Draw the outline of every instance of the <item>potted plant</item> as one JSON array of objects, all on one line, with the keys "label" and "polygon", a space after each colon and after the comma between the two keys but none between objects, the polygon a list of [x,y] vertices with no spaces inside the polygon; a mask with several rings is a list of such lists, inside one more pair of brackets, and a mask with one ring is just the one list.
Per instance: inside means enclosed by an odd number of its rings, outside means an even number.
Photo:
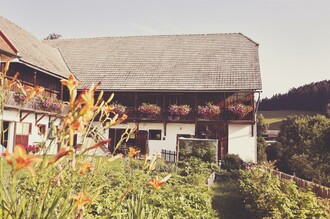
[{"label": "potted plant", "polygon": [[114,112],[116,114],[123,115],[125,112],[127,107],[119,103],[115,103],[110,106],[113,108],[112,112]]},{"label": "potted plant", "polygon": [[60,113],[62,108],[62,102],[58,100],[53,100],[53,101],[50,106],[51,109],[56,112]]},{"label": "potted plant", "polygon": [[28,97],[21,92],[15,92],[13,95],[14,100],[15,102],[20,104],[24,103],[27,98]]},{"label": "potted plant", "polygon": [[251,112],[252,112],[253,108],[242,103],[238,103],[238,104],[231,105],[226,108],[227,112],[235,119],[242,118],[244,117]]},{"label": "potted plant", "polygon": [[53,102],[51,98],[49,97],[41,96],[38,96],[36,97],[36,101],[37,105],[41,108],[39,109],[49,111],[51,110],[51,106]]},{"label": "potted plant", "polygon": [[191,110],[191,109],[189,105],[181,105],[173,104],[169,106],[169,110],[168,111],[170,115],[169,119],[174,120],[178,120],[183,117],[189,114]]},{"label": "potted plant", "polygon": [[199,118],[212,119],[218,117],[221,111],[219,106],[212,103],[213,102],[209,102],[204,106],[198,106],[197,113]]},{"label": "potted plant", "polygon": [[156,105],[157,104],[142,103],[138,108],[138,112],[140,112],[141,113],[143,117],[151,118],[155,118],[159,116],[161,111],[161,110],[160,106]]}]

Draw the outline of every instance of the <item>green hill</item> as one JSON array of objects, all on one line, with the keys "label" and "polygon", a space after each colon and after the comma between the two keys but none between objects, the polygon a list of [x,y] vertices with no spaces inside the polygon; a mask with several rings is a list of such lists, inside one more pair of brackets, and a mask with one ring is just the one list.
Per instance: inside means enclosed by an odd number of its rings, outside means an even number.
[{"label": "green hill", "polygon": [[265,123],[269,125],[269,129],[272,130],[277,130],[279,129],[282,122],[284,120],[288,117],[290,117],[302,115],[308,115],[312,116],[313,115],[319,114],[322,112],[314,111],[307,111],[287,110],[275,110],[273,111],[260,111],[257,113],[263,114],[263,115],[265,119]]}]

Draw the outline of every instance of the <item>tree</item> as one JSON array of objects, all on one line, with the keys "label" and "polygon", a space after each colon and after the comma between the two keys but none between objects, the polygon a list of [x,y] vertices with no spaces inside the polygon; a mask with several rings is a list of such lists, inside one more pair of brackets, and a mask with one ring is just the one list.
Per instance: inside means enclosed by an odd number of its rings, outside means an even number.
[{"label": "tree", "polygon": [[[320,115],[314,116],[303,116],[288,118],[283,122],[280,129],[280,133],[277,140],[279,142],[267,151],[268,159],[271,157],[277,160],[276,166],[282,171],[291,174],[295,174],[299,177],[310,180],[316,181],[327,186],[330,186],[330,144],[330,119]],[[270,151],[273,154],[268,154]]]},{"label": "tree", "polygon": [[63,36],[61,34],[53,33],[49,34],[46,38],[43,39],[46,40],[53,40],[61,38]]},{"label": "tree", "polygon": [[265,120],[263,115],[261,114],[257,114],[257,149],[258,163],[265,162],[263,161],[267,161],[267,155],[265,151],[267,146],[267,144],[262,134],[267,132],[268,128],[268,124],[265,123]]},{"label": "tree", "polygon": [[260,106],[260,110],[298,110],[315,111],[319,111],[326,112],[326,108],[329,102],[330,98],[330,80],[325,80],[319,82],[307,84],[299,87],[290,89],[288,93],[282,94],[276,94],[272,97],[270,99],[266,98],[261,101]]}]

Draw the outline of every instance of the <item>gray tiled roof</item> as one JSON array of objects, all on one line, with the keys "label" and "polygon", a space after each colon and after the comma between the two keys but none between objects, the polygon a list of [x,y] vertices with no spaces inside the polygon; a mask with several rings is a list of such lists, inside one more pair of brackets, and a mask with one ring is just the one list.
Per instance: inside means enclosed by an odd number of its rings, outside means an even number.
[{"label": "gray tiled roof", "polygon": [[28,32],[6,19],[0,16],[0,30],[8,39],[18,51],[20,57],[19,60],[24,63],[39,68],[47,73],[61,77],[68,77],[69,71],[58,50],[44,43],[36,38]]},{"label": "gray tiled roof", "polygon": [[94,82],[102,81],[101,89],[114,90],[151,90],[186,91],[254,89],[261,90],[261,80],[258,53],[258,44],[238,32],[231,34],[214,34],[143,36],[112,37],[60,40],[48,41],[51,45],[59,49],[71,71],[87,86]]}]

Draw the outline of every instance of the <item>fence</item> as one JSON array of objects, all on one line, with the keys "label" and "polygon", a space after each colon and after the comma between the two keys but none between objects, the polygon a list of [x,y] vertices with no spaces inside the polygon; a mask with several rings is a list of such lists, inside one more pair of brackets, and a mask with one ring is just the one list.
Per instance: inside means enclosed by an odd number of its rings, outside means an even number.
[{"label": "fence", "polygon": [[176,162],[176,156],[177,156],[175,151],[166,150],[162,149],[161,152],[161,157],[166,161],[172,162]]},{"label": "fence", "polygon": [[299,188],[305,188],[310,186],[312,187],[312,191],[318,196],[324,198],[330,198],[330,188],[302,179],[285,173],[276,170],[272,170],[272,174],[278,176],[280,180],[284,179],[289,180],[293,180]]}]

